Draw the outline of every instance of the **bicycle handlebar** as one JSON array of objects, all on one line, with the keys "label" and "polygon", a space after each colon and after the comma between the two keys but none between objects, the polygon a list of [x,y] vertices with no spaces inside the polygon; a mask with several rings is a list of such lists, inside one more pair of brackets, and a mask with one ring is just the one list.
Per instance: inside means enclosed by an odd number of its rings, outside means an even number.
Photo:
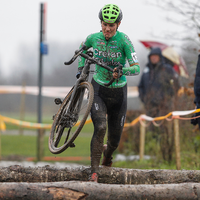
[{"label": "bicycle handlebar", "polygon": [[[113,72],[113,68],[110,67],[98,60],[93,57],[92,57],[87,54],[83,53],[84,50],[86,50],[86,46],[84,45],[83,44],[82,48],[81,48],[78,50],[76,50],[74,55],[70,61],[66,62],[64,62],[65,65],[69,65],[73,63],[79,55],[80,56],[81,56],[90,61],[91,61],[92,64],[96,64],[108,70],[109,71]],[[107,86],[111,85],[115,80],[115,79],[113,76],[109,83],[103,85]],[[118,65],[119,71],[122,70],[122,65],[120,64]]]},{"label": "bicycle handlebar", "polygon": [[80,54],[85,50],[86,50],[86,46],[84,44],[83,47],[78,50],[76,50],[74,55],[70,61],[66,62],[64,62],[65,65],[69,65],[73,63]]}]

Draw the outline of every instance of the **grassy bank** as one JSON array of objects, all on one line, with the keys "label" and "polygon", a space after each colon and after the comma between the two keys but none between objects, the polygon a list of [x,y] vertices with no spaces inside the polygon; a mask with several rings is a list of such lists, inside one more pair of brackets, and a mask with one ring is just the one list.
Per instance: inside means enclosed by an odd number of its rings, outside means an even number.
[{"label": "grassy bank", "polygon": [[[28,158],[32,157],[36,157],[37,151],[37,136],[33,135],[2,135],[1,138],[1,155],[3,159],[7,159],[11,156],[13,160],[16,156],[17,159],[21,157]],[[44,156],[50,156],[55,158],[60,157],[74,157],[78,156],[83,157],[89,157],[90,153],[90,143],[91,135],[89,134],[82,134],[77,138],[75,142],[76,146],[75,148],[69,148],[62,153],[60,154],[56,154],[56,155],[51,153],[48,148],[48,136],[45,136],[44,147]],[[90,164],[87,160],[84,163]]]},{"label": "grassy bank", "polygon": [[[176,163],[175,158],[170,164],[162,159],[157,158],[153,158],[149,160],[145,160],[139,161],[140,160],[135,161],[131,161],[115,162],[114,165],[116,167],[124,168],[139,169],[167,169],[176,170]],[[200,158],[199,154],[186,152],[181,152],[181,169],[190,170],[200,170]]]},{"label": "grassy bank", "polygon": [[[194,132],[192,126],[188,123],[183,122],[185,121],[180,121],[180,129],[181,169],[192,170],[200,170],[200,158],[199,154],[200,150],[200,139],[199,132]],[[171,163],[164,161],[161,155],[156,139],[152,137],[152,135],[147,132],[146,134],[145,153],[146,155],[150,155],[152,158],[149,160],[137,161],[128,161],[114,162],[112,166],[117,167],[139,169],[176,169],[175,153],[173,153],[173,158]],[[37,149],[37,135],[9,135],[1,134],[1,154],[2,158],[7,158],[14,155],[28,157],[36,157]],[[55,155],[50,152],[48,148],[48,136],[44,136],[46,137],[44,142],[45,146],[44,152],[44,156],[61,157],[74,157],[78,156],[83,157],[90,157],[90,143],[93,131],[93,127],[92,123],[89,124],[84,126],[82,132],[75,141],[76,147],[74,148],[69,148],[61,154]],[[139,137],[139,133],[136,127],[129,134],[130,137],[128,137],[123,153],[127,155],[138,155]],[[33,122],[37,122],[35,116],[27,115],[25,121]],[[6,124],[8,130],[20,130],[16,125]],[[52,121],[49,116],[43,116],[43,123],[50,123],[51,125]],[[90,161],[87,160],[83,161],[75,161],[78,163],[83,164],[90,165]],[[4,115],[6,116],[18,119],[17,116],[13,115],[12,116]],[[116,154],[121,153],[122,152],[115,151],[114,159]],[[50,130],[46,130],[47,135],[48,135],[49,131]],[[33,131],[37,133],[37,129]],[[29,129],[23,129],[26,130],[31,130]]]},{"label": "grassy bank", "polygon": [[[1,154],[2,158],[10,157],[11,156],[36,157],[37,141],[37,136],[31,135],[1,135]],[[78,156],[83,157],[90,157],[90,144],[92,133],[81,133],[75,141],[76,147],[74,148],[69,148],[62,153],[57,155],[51,153],[48,148],[48,136],[45,136],[45,143],[44,141],[45,151],[44,149],[45,156],[51,156],[56,158],[59,157],[74,157]],[[122,161],[114,162],[113,165],[115,167],[127,168],[138,169],[176,169],[175,158],[170,164],[162,159],[159,154],[155,157],[151,157],[153,158],[149,160],[137,161],[139,160],[131,161]],[[200,158],[198,153],[193,152],[189,152],[181,151],[181,168],[188,170],[200,170]],[[90,165],[90,160],[82,160],[84,161],[70,161],[85,165]],[[114,157],[118,153],[120,153],[116,150]]]}]

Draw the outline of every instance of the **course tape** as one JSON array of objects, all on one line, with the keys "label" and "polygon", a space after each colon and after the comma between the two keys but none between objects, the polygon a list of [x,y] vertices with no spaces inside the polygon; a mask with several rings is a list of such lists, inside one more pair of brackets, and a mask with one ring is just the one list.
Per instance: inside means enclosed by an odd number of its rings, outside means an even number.
[{"label": "course tape", "polygon": [[[18,120],[11,118],[0,115],[0,122],[13,124],[21,127],[24,127],[32,129],[49,129],[51,128],[51,124],[45,124],[39,123],[29,122]],[[4,129],[2,129],[2,127],[1,126],[1,130],[6,130],[5,129],[5,126]]]},{"label": "course tape", "polygon": [[[160,126],[163,122],[164,119],[171,121],[171,120],[176,118],[180,119],[187,120],[200,117],[200,116],[188,118],[183,118],[179,116],[183,116],[200,112],[200,109],[193,109],[195,110],[183,111],[174,111],[167,114],[168,115],[153,118],[148,116],[144,114],[141,115],[135,119],[130,123],[126,123],[125,122],[124,127],[129,127],[133,126],[139,122],[144,126],[148,126],[150,124],[148,123],[143,122],[145,121],[151,122],[156,126]],[[46,124],[29,122],[18,120],[0,115],[0,130],[4,131],[5,129],[6,131],[6,127],[5,123],[9,123],[22,127],[24,127],[32,129],[51,129],[52,124]],[[84,123],[87,124],[88,124],[92,122],[92,121],[93,120],[89,119]],[[161,121],[160,123],[156,123],[156,121]],[[77,126],[79,125],[79,121],[76,125]],[[169,118],[170,117],[172,118]]]},{"label": "course tape", "polygon": [[[52,124],[47,124],[37,123],[29,122],[18,120],[11,118],[0,115],[0,130],[5,131],[6,129],[6,127],[5,123],[8,123],[16,125],[21,127],[33,129],[51,129]],[[87,124],[93,122],[91,121],[93,120],[89,119],[84,123]],[[79,122],[74,126],[78,126],[80,122]]]},{"label": "course tape", "polygon": [[[146,127],[152,122],[155,126],[159,126],[163,123],[163,119],[164,120],[170,121],[176,118],[183,120],[188,120],[200,117],[200,116],[188,118],[183,118],[179,116],[183,116],[200,112],[200,109],[193,109],[195,110],[183,111],[174,111],[167,114],[168,115],[153,118],[148,116],[144,114],[142,114],[131,122],[132,123],[126,123],[125,122],[124,127],[129,127],[133,126],[139,122],[144,126]],[[157,123],[157,121],[162,121],[159,123]],[[144,122],[147,121],[148,121],[148,123]]]}]

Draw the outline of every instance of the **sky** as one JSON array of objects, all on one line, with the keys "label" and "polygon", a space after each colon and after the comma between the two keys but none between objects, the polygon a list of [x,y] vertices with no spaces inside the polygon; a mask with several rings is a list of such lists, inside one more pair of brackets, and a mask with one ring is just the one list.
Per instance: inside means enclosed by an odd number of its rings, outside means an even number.
[{"label": "sky", "polygon": [[[152,35],[152,34],[161,35],[171,28],[173,25],[166,21],[166,17],[170,13],[150,4],[149,5],[150,0],[114,0],[110,1],[106,0],[97,1],[91,0],[78,0],[74,1],[68,0],[48,0],[44,1],[34,0],[0,0],[0,72],[8,76],[13,65],[19,62],[18,55],[19,57],[20,46],[24,45],[28,47],[37,44],[39,45],[40,10],[40,3],[47,3],[46,30],[46,42],[49,47],[49,51],[51,48],[51,43],[56,42],[66,44],[69,42],[84,41],[89,34],[97,32],[100,30],[100,22],[98,16],[99,11],[105,4],[112,3],[118,5],[121,9],[123,13],[123,19],[118,31],[126,33],[134,44],[136,52],[138,52],[140,58],[143,53],[147,55],[147,50],[139,42],[139,40],[154,40],[162,42],[168,42],[170,46],[170,41],[164,41]],[[33,53],[37,52],[39,48],[35,48]]]}]

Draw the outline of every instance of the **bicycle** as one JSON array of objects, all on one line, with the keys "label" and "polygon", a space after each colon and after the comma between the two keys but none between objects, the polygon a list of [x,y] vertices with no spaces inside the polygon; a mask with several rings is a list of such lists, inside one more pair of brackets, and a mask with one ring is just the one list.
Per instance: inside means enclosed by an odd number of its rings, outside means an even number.
[{"label": "bicycle", "polygon": [[[86,46],[84,44],[83,47],[78,50],[76,50],[74,55],[70,61],[63,63],[66,65],[70,65],[75,61],[78,56],[81,56],[85,58],[85,64],[79,77],[76,81],[74,86],[71,89],[63,101],[59,97],[54,100],[57,105],[61,104],[57,114],[53,116],[53,121],[49,137],[49,149],[51,153],[56,154],[61,153],[69,147],[75,147],[74,141],[82,129],[87,119],[91,109],[93,101],[94,96],[94,92],[92,84],[88,81],[89,75],[92,71],[90,69],[91,64],[96,64],[103,67],[109,71],[113,73],[113,69],[104,63],[97,59],[93,57],[93,52],[89,51],[83,53],[84,50],[86,50]],[[122,66],[120,63],[117,68],[118,75],[118,79],[122,70]],[[105,86],[111,85],[115,80],[113,76],[109,83],[105,84]]]}]

